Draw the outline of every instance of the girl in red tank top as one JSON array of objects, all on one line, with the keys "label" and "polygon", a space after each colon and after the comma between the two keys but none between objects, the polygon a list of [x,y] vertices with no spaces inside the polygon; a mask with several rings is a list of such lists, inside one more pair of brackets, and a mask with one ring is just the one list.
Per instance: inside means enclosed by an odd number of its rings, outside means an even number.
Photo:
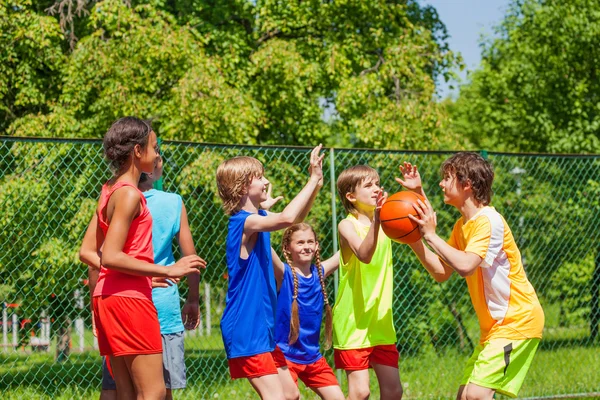
[{"label": "girl in red tank top", "polygon": [[117,387],[117,391],[122,398],[135,398],[139,396],[150,399],[165,399],[165,392],[162,364],[162,347],[158,317],[151,298],[151,277],[177,278],[192,273],[197,273],[203,261],[196,255],[181,258],[175,265],[168,267],[154,264],[152,242],[152,220],[143,194],[136,188],[142,173],[152,173],[159,157],[157,138],[149,123],[133,117],[126,117],[115,121],[106,134],[103,142],[105,155],[110,162],[114,175],[102,188],[97,210],[83,240],[80,257],[89,266],[100,270],[98,281],[93,294],[93,312],[98,338],[100,353],[109,357]]}]

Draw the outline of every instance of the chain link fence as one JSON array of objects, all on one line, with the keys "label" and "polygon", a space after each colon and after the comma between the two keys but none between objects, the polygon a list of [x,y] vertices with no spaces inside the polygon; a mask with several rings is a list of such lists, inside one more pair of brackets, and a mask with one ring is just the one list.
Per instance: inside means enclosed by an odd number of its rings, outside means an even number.
[{"label": "chain link fence", "polygon": [[[91,329],[86,267],[78,261],[78,250],[86,227],[94,211],[101,186],[110,176],[100,141],[0,138],[0,301],[3,306],[0,363],[0,390],[5,398],[98,398],[102,365]],[[521,155],[488,153],[496,171],[493,205],[504,215],[519,244],[528,276],[538,293],[547,316],[544,337],[520,396],[525,397],[600,396],[600,342],[598,338],[600,266],[600,156]],[[265,174],[274,186],[274,195],[285,195],[285,200],[273,209],[278,212],[306,183],[309,148],[232,146],[166,142],[161,146],[165,159],[163,189],[183,195],[198,253],[209,264],[201,279],[201,326],[187,333],[185,338],[188,387],[174,395],[180,399],[255,398],[247,382],[230,380],[219,329],[227,285],[225,246],[227,218],[221,210],[215,182],[215,171],[220,161],[239,154],[254,156],[265,164]],[[464,363],[478,341],[479,329],[464,281],[457,276],[440,285],[430,278],[406,245],[394,245],[395,287],[394,313],[401,359],[400,370],[406,398],[454,398]],[[337,244],[336,225],[345,215],[335,191],[335,179],[342,170],[355,164],[369,164],[380,172],[382,184],[390,194],[401,189],[394,179],[403,160],[419,166],[426,190],[438,214],[439,236],[447,237],[459,214],[444,204],[438,188],[440,164],[452,153],[328,149],[324,162],[325,183],[307,220],[316,228],[325,257],[335,252]],[[281,233],[272,234],[273,248],[280,250]],[[179,287],[184,302],[187,290],[185,279]],[[333,296],[335,278],[327,283]],[[345,378],[340,374],[343,391],[347,392]],[[373,378],[373,398],[379,391]],[[303,389],[304,399],[315,395]],[[325,353],[332,366],[332,351]]]}]

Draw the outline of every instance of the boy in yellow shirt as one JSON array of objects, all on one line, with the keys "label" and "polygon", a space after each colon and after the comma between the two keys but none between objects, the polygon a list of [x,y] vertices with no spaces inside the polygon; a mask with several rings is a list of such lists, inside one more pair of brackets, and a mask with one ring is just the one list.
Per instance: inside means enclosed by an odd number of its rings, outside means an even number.
[{"label": "boy in yellow shirt", "polygon": [[[462,216],[455,224],[450,238],[447,243],[436,234],[436,215],[427,199],[416,207],[419,217],[410,217],[419,224],[422,240],[410,245],[427,271],[439,282],[446,281],[454,271],[466,279],[471,299],[480,324],[480,341],[466,365],[457,398],[462,399],[492,399],[495,392],[512,397],[516,397],[524,380],[540,341],[544,324],[544,314],[534,289],[527,278],[521,260],[521,255],[510,229],[503,218],[490,204],[494,174],[490,163],[476,153],[463,152],[453,155],[442,164],[441,171],[443,176],[440,186],[444,194],[444,202],[457,208]],[[400,168],[405,178],[396,180],[408,189],[425,196],[417,167],[405,162]]]},{"label": "boy in yellow shirt", "polygon": [[336,368],[345,370],[347,374],[349,394],[348,399],[366,399],[370,396],[368,368],[374,368],[380,388],[380,400],[399,400],[403,396],[398,367],[399,355],[396,346],[396,334],[393,323],[392,303],[393,299],[393,271],[391,241],[381,230],[379,216],[380,209],[387,196],[381,188],[377,171],[365,164],[345,169],[340,175],[337,182],[338,192],[348,215],[338,226],[340,241],[340,277],[339,288],[333,312],[333,343]]}]

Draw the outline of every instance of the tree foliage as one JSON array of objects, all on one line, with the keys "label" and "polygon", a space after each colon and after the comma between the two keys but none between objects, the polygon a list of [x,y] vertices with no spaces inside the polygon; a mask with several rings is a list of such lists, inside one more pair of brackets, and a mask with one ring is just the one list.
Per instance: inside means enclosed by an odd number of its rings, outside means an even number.
[{"label": "tree foliage", "polygon": [[[433,8],[420,6],[412,0],[362,2],[358,0],[335,2],[308,1],[286,4],[272,0],[220,2],[197,0],[162,1],[82,0],[47,1],[35,6],[24,0],[18,16],[46,21],[52,40],[43,44],[55,53],[57,60],[51,63],[53,75],[44,74],[39,87],[51,87],[50,91],[31,92],[29,103],[36,106],[10,119],[2,131],[13,136],[101,137],[111,122],[122,115],[131,114],[153,119],[166,139],[236,143],[291,144],[333,143],[347,146],[406,147],[425,149],[456,148],[462,144],[448,129],[444,108],[434,101],[435,79],[461,61],[447,47],[445,29]],[[50,55],[28,50],[26,54],[42,64],[54,60]],[[16,67],[7,71],[7,76],[15,75]],[[45,16],[42,12],[53,12],[55,18]],[[22,23],[10,23],[20,28]]]},{"label": "tree foliage", "polygon": [[515,1],[498,30],[498,38],[485,45],[481,67],[470,76],[470,83],[462,88],[457,102],[450,107],[454,122],[454,129],[480,147],[498,150],[548,152],[597,152],[600,148],[600,49],[600,2],[588,0],[527,0]]}]

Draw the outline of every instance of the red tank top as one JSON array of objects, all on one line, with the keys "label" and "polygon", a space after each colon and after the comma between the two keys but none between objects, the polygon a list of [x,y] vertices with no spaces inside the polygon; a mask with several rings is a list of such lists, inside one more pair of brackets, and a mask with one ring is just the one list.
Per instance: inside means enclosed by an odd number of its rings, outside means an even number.
[{"label": "red tank top", "polygon": [[[106,237],[108,224],[103,215],[103,211],[106,207],[110,198],[114,191],[124,186],[134,187],[139,193],[141,200],[141,212],[132,222],[124,245],[123,252],[137,259],[154,264],[152,241],[152,218],[147,205],[146,199],[138,188],[126,182],[117,182],[110,188],[107,183],[103,185],[100,198],[98,213],[98,225]],[[112,295],[135,298],[152,299],[151,277],[137,276],[106,268],[102,265],[93,296],[108,296]]]}]

